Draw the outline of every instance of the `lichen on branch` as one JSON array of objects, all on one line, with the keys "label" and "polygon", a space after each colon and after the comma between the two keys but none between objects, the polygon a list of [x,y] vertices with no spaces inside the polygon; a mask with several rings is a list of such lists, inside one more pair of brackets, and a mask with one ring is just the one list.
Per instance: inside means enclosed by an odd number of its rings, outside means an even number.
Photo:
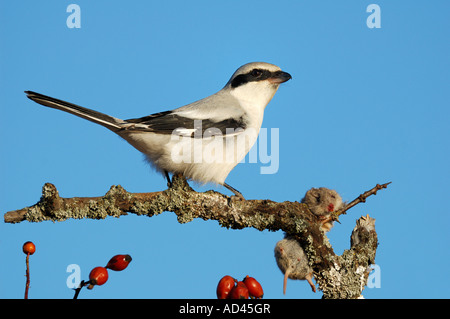
[{"label": "lichen on branch", "polygon": [[261,230],[267,229],[272,231],[281,230],[297,233],[308,219],[311,223],[311,216],[306,205],[296,202],[285,202],[279,203],[268,200],[242,200],[226,196],[216,191],[198,192],[194,191],[182,177],[174,176],[171,188],[163,191],[148,193],[130,193],[120,186],[112,186],[104,196],[98,197],[84,197],[62,198],[53,184],[47,183],[43,186],[41,199],[35,204],[19,210],[8,212],[3,216],[6,223],[15,223],[25,221],[35,222],[50,221],[63,221],[71,218],[76,219],[103,219],[109,216],[118,217],[129,213],[151,217],[166,211],[174,212],[179,222],[184,223],[190,222],[195,218],[201,218],[205,220],[216,220],[221,225],[228,228],[241,229],[247,227],[252,227]]}]

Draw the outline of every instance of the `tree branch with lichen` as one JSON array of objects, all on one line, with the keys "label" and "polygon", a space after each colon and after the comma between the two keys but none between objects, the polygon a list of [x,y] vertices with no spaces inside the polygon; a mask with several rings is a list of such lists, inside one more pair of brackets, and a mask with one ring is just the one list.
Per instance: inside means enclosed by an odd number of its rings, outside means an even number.
[{"label": "tree branch with lichen", "polygon": [[218,221],[220,225],[228,228],[239,229],[251,227],[261,230],[267,229],[272,231],[281,230],[296,232],[308,217],[310,215],[305,205],[295,202],[287,202],[279,203],[268,200],[245,200],[233,199],[215,191],[197,192],[190,187],[184,178],[174,176],[171,187],[164,191],[148,193],[130,193],[120,186],[112,186],[104,196],[98,197],[84,197],[64,198],[60,197],[56,188],[53,184],[47,183],[43,186],[41,199],[35,205],[14,211],[7,212],[4,216],[5,223],[16,223],[24,221],[36,222],[49,221],[63,221],[71,218],[76,219],[103,219],[109,216],[118,217],[129,213],[151,217],[167,211],[174,212],[179,222],[184,223],[190,222],[195,218]]},{"label": "tree branch with lichen", "polygon": [[242,200],[229,197],[215,191],[195,192],[182,177],[174,176],[171,187],[163,191],[148,193],[130,193],[120,186],[114,186],[102,197],[84,197],[62,198],[54,185],[47,183],[43,186],[41,199],[34,205],[4,214],[5,223],[55,221],[63,221],[69,219],[104,219],[109,216],[118,217],[131,213],[150,217],[168,211],[176,213],[179,223],[187,223],[198,217],[204,220],[215,220],[223,227],[238,229],[250,227],[260,230],[283,231],[295,237],[302,246],[313,269],[316,282],[324,294],[324,298],[358,298],[367,281],[369,264],[374,263],[377,244],[377,236],[374,226],[374,220],[368,216],[360,218],[352,234],[351,247],[340,256],[335,254],[324,231],[320,228],[321,222],[319,217],[311,213],[307,205],[296,201],[275,202],[270,200]]}]

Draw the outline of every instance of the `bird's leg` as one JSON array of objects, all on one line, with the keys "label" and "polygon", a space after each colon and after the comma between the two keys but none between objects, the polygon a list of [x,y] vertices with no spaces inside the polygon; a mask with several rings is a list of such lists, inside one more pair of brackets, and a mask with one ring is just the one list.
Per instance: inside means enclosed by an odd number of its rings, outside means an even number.
[{"label": "bird's leg", "polygon": [[166,178],[168,183],[167,184],[168,187],[171,188],[172,188],[173,185],[169,175],[169,172],[168,171],[164,171],[164,174]]},{"label": "bird's leg", "polygon": [[242,194],[241,192],[240,194],[240,192],[229,185],[225,183],[223,183],[224,188],[225,187],[231,191],[239,198],[243,200],[245,200],[245,199]]}]

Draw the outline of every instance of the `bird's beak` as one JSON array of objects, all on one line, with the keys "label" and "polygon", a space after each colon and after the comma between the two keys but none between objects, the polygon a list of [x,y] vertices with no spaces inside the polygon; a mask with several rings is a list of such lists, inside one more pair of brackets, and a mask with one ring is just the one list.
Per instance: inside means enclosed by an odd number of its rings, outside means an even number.
[{"label": "bird's beak", "polygon": [[272,76],[268,79],[270,83],[276,84],[280,84],[285,82],[291,79],[292,77],[289,73],[281,71],[277,71],[273,73]]}]

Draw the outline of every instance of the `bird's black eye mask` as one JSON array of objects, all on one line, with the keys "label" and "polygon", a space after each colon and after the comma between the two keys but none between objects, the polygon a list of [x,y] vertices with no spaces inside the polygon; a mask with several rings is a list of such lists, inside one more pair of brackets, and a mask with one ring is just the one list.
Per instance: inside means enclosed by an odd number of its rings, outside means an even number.
[{"label": "bird's black eye mask", "polygon": [[249,72],[245,74],[241,74],[235,77],[231,82],[231,88],[235,88],[249,82],[258,81],[262,81],[272,77],[275,74],[267,70],[259,69],[254,69]]}]

